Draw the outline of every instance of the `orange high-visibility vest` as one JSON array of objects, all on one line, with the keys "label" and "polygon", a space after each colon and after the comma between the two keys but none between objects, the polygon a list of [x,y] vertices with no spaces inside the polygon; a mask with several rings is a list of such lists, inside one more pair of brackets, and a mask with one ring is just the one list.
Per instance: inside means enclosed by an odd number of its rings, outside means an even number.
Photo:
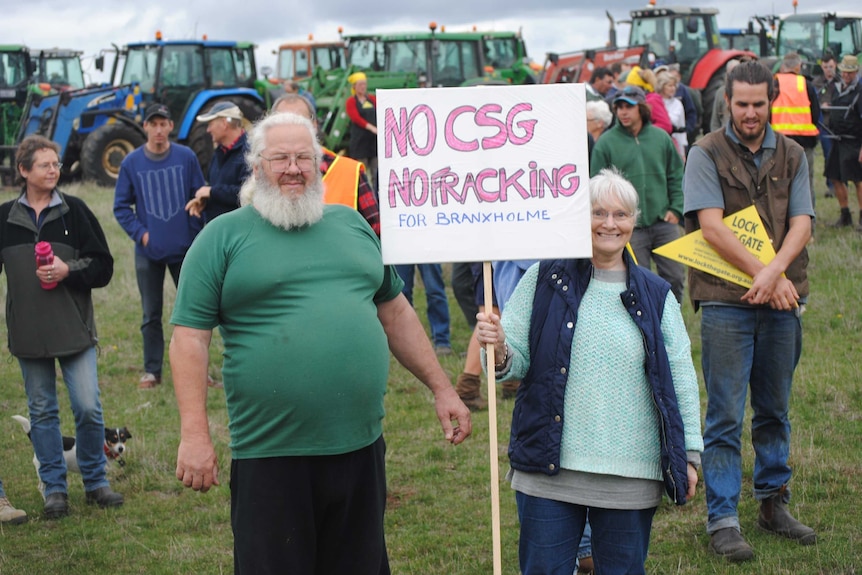
[{"label": "orange high-visibility vest", "polygon": [[359,180],[362,163],[345,156],[336,155],[322,179],[325,186],[324,202],[328,204],[342,204],[357,210]]},{"label": "orange high-visibility vest", "polygon": [[791,73],[780,73],[775,75],[778,81],[780,91],[772,106],[772,116],[771,125],[775,131],[786,135],[809,136],[817,136],[819,131],[812,120],[811,105],[808,96],[806,81],[804,76]]}]

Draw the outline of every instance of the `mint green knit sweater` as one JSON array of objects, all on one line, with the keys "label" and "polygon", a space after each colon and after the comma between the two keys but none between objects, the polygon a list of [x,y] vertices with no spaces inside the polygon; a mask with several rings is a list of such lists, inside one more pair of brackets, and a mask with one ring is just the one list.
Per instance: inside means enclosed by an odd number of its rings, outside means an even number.
[{"label": "mint green knit sweater", "polygon": [[[561,463],[563,469],[661,481],[660,446],[657,415],[644,371],[644,352],[641,334],[622,304],[619,294],[625,289],[625,284],[600,281],[594,278],[585,293],[578,314],[566,387]],[[673,294],[669,291],[662,321],[662,328],[685,432],[686,451],[703,451],[698,384],[690,353],[690,343],[678,304]],[[529,325],[539,266],[534,265],[527,271],[507,304],[502,321],[507,343],[513,351],[512,364],[506,378],[521,379],[529,368]]]}]

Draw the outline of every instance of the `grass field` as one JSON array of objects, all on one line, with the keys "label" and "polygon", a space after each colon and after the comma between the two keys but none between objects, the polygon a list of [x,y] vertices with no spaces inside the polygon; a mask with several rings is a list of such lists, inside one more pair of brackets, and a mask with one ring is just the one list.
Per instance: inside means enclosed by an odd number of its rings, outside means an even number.
[{"label": "grass field", "polygon": [[[112,190],[74,184],[64,189],[85,199],[103,224],[116,260],[115,276],[109,287],[93,292],[101,343],[99,370],[106,425],[127,425],[133,434],[126,467],[110,469],[113,487],[127,496],[124,508],[109,511],[86,506],[80,477],[70,476],[71,515],[59,521],[43,521],[30,444],[11,414],[28,414],[18,363],[4,348],[0,354],[0,472],[9,499],[32,518],[26,525],[0,528],[0,575],[78,574],[216,574],[233,572],[227,468],[229,464],[227,420],[223,391],[211,389],[208,401],[211,425],[222,468],[222,486],[202,495],[183,488],[174,476],[179,420],[167,366],[163,385],[152,391],[137,390],[141,370],[140,305],[133,270],[132,244],[111,216]],[[835,230],[824,225],[837,217],[836,200],[822,198],[825,187],[818,177],[818,225],[816,242],[811,246],[811,298],[804,320],[804,349],[795,384],[791,415],[793,426],[792,464],[794,468],[792,512],[818,530],[819,544],[805,548],[760,532],[755,527],[757,508],[751,494],[752,453],[747,445],[740,512],[743,529],[756,551],[755,561],[734,567],[708,554],[702,483],[695,501],[681,509],[663,504],[655,520],[647,572],[658,574],[855,574],[862,571],[862,509],[860,505],[862,462],[862,376],[862,236],[851,229]],[[385,433],[387,444],[389,503],[386,518],[388,544],[393,573],[407,575],[484,575],[492,572],[489,432],[487,411],[474,415],[474,436],[458,448],[445,443],[434,415],[430,393],[393,361],[386,407]],[[502,573],[516,575],[518,526],[512,490],[501,481]],[[498,401],[499,476],[504,477],[512,400]],[[465,321],[452,297],[453,348],[465,351],[469,334]],[[700,362],[699,320],[686,303],[685,312],[697,368]],[[63,432],[74,432],[65,392],[60,393]],[[441,360],[454,381],[462,367],[458,354]],[[424,295],[421,290],[414,296],[423,317]],[[210,364],[221,364],[217,340]],[[15,197],[12,190],[0,194],[2,201]],[[174,289],[166,286],[167,300],[173,302]]]}]

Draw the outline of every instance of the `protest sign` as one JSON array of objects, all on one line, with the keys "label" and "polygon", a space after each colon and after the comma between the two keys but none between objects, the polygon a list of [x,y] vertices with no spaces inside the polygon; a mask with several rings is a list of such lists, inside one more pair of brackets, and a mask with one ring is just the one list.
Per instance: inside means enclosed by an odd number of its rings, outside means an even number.
[{"label": "protest sign", "polygon": [[387,264],[591,257],[588,151],[583,84],[546,85],[383,90],[377,92],[379,188],[383,258]]},{"label": "protest sign", "polygon": [[[753,282],[752,277],[723,259],[704,238],[702,230],[698,230],[653,250],[654,253],[745,287],[750,288]],[[754,205],[723,218],[723,222],[730,228],[750,253],[763,263],[768,264],[775,256],[775,250]]]}]

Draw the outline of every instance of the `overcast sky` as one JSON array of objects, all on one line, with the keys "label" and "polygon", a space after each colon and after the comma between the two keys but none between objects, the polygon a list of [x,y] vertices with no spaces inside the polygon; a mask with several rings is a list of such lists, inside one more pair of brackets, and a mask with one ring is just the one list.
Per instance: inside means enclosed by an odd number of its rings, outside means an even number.
[{"label": "overcast sky", "polygon": [[[101,50],[111,46],[151,39],[159,29],[166,39],[185,39],[207,35],[209,39],[254,41],[258,46],[256,54],[258,66],[276,66],[273,51],[282,42],[304,40],[311,32],[317,40],[337,39],[339,25],[348,33],[425,30],[430,20],[446,26],[448,31],[469,30],[475,25],[479,30],[522,30],[531,58],[542,64],[547,51],[563,52],[605,45],[608,35],[607,9],[616,20],[627,20],[629,11],[646,5],[645,1],[606,0],[602,2],[583,0],[375,0],[321,0],[301,2],[294,0],[143,0],[83,0],[79,2],[64,0],[0,0],[0,44],[25,44],[31,48],[58,47],[83,50],[91,81],[102,79],[92,67],[93,57]],[[723,0],[710,2],[692,1],[691,6],[720,7],[719,27],[742,27],[752,15],[793,13],[792,0]],[[827,0],[823,3],[799,0],[799,12],[822,10],[861,11],[858,0]],[[625,43],[628,28],[620,26],[620,44]],[[659,0],[658,5],[682,5],[686,3]]]}]

